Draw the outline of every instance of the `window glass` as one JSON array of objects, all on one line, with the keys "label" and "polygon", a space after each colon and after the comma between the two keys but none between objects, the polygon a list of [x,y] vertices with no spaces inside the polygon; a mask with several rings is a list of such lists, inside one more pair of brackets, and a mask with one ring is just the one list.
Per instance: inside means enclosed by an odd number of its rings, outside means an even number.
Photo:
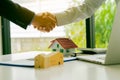
[{"label": "window glass", "polygon": [[[80,21],[66,25],[65,26],[65,32],[67,37],[73,40],[73,41],[77,46],[81,48],[85,48],[86,46],[86,33],[85,20],[80,20]],[[74,5],[72,6],[77,6],[81,4],[84,0],[72,0],[74,2],[70,4],[72,5],[70,6]]]},{"label": "window glass", "polygon": [[66,49],[67,54],[69,51],[70,53],[69,49]]},{"label": "window glass", "polygon": [[59,48],[59,44],[57,44],[57,48]]},{"label": "window glass", "polygon": [[60,52],[63,53],[64,51],[64,49],[60,49]]},{"label": "window glass", "polygon": [[[38,51],[36,50],[43,51],[47,51],[51,49],[48,49],[49,44],[50,46],[50,41],[56,38],[61,37],[68,37],[72,39],[79,47],[85,47],[86,43],[85,36],[86,38],[85,33],[85,24],[84,20],[76,23],[73,23],[68,25],[57,27],[52,31],[48,33],[44,33],[39,31],[35,29],[31,25],[25,30],[17,25],[11,22],[10,21],[11,33],[11,43],[12,53],[22,52],[27,51],[35,51],[33,50]],[[80,3],[76,0],[12,0],[15,2],[35,12],[36,13],[47,11],[53,12],[57,12],[62,11],[66,9],[72,5],[76,5],[77,2],[77,4]],[[84,0],[80,0],[82,1]]]},{"label": "window glass", "polygon": [[106,0],[106,2],[99,8],[95,14],[95,27],[96,33],[95,31],[96,36],[95,34],[96,40],[96,47],[99,48],[106,48],[108,45],[110,35],[113,22],[116,8],[115,0]]},{"label": "window glass", "polygon": [[56,51],[56,49],[51,49],[54,51]]}]

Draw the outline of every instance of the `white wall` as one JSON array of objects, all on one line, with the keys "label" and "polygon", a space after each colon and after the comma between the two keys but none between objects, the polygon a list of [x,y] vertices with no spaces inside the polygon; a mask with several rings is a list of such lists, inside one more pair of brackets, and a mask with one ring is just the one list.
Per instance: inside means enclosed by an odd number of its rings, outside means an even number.
[{"label": "white wall", "polygon": [[2,55],[2,36],[1,25],[1,16],[0,18],[0,55]]}]

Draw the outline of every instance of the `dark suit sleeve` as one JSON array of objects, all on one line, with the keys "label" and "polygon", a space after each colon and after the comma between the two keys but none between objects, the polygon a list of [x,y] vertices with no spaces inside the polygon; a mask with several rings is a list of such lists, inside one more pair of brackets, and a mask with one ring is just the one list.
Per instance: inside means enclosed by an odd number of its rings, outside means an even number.
[{"label": "dark suit sleeve", "polygon": [[33,18],[35,14],[35,13],[21,6],[20,5],[13,2],[9,0],[0,0],[0,16],[1,16],[11,21],[25,29],[26,29],[28,25],[29,25]]}]

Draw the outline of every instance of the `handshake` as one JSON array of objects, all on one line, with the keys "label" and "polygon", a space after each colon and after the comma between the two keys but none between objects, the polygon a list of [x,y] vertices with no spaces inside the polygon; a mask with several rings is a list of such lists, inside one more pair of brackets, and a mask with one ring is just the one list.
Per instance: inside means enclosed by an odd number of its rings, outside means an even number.
[{"label": "handshake", "polygon": [[47,12],[45,12],[36,14],[35,15],[33,19],[31,24],[35,27],[34,28],[38,29],[40,31],[45,32],[49,32],[54,29],[57,24],[57,21],[55,15],[51,13]]}]

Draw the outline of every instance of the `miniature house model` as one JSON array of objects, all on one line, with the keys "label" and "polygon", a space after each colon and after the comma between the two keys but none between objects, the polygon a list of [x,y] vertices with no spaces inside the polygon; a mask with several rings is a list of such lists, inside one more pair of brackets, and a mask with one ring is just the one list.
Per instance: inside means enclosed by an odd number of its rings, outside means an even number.
[{"label": "miniature house model", "polygon": [[34,67],[37,68],[47,68],[52,66],[59,65],[63,64],[64,60],[63,62],[63,54],[59,52],[54,52],[56,53],[52,53],[45,55],[47,54],[40,54],[36,56],[34,60],[35,60],[34,63]]},{"label": "miniature house model", "polygon": [[50,42],[52,42],[50,46],[48,47],[52,49],[52,51],[57,52],[55,51],[59,52],[58,51],[64,54],[64,56],[68,56],[75,52],[75,48],[77,48],[77,46],[71,39],[67,38],[58,38],[52,41]]}]

